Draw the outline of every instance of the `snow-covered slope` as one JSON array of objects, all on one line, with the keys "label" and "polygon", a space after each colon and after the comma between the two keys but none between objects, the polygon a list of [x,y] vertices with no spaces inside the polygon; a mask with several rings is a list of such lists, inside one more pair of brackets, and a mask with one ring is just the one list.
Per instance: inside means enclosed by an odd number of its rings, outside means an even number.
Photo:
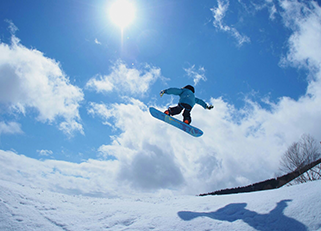
[{"label": "snow-covered slope", "polygon": [[77,231],[86,230],[222,230],[321,230],[321,181],[314,182],[268,191],[244,194],[200,197],[194,196],[175,196],[169,191],[164,191],[155,195],[149,194],[126,195],[115,198],[99,198],[67,195],[43,190],[39,188],[33,188],[6,181],[0,180],[0,230],[73,230]]}]

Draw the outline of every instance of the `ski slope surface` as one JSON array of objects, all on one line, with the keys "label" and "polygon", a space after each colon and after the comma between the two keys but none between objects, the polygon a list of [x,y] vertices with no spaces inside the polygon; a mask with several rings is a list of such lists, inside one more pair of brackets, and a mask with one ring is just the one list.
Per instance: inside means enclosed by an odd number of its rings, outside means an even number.
[{"label": "ski slope surface", "polygon": [[0,231],[15,230],[71,230],[188,230],[309,230],[321,230],[321,181],[314,182],[267,191],[251,193],[217,196],[197,197],[199,196],[175,195],[170,191],[164,191],[153,194],[144,193],[133,195],[122,195],[112,198],[90,197],[79,195],[67,195],[42,189],[38,187],[26,186],[8,181],[0,180]]}]

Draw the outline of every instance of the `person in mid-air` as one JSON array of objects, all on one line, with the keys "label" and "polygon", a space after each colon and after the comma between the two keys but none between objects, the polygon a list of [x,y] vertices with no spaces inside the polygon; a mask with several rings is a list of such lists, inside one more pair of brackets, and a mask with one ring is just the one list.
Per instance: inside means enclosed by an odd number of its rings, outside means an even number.
[{"label": "person in mid-air", "polygon": [[191,111],[195,104],[195,103],[200,105],[205,109],[211,109],[214,107],[211,105],[207,105],[204,101],[200,99],[195,97],[194,92],[195,94],[195,90],[193,86],[189,85],[188,85],[180,89],[178,88],[171,88],[164,90],[163,89],[160,93],[161,98],[164,94],[169,94],[176,95],[180,96],[179,102],[177,106],[173,107],[169,107],[164,113],[170,116],[176,115],[181,113],[184,108],[183,117],[183,122],[187,124],[191,124]]}]

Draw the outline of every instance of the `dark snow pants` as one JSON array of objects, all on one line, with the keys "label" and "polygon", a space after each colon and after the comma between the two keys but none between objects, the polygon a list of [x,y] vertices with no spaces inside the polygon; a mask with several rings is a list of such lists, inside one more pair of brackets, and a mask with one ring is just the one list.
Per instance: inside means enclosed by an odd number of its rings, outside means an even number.
[{"label": "dark snow pants", "polygon": [[184,108],[183,117],[183,121],[188,120],[190,124],[191,122],[191,113],[190,115],[192,108],[190,105],[182,103],[180,103],[175,107],[170,107],[169,110],[170,115],[176,115],[181,113]]}]

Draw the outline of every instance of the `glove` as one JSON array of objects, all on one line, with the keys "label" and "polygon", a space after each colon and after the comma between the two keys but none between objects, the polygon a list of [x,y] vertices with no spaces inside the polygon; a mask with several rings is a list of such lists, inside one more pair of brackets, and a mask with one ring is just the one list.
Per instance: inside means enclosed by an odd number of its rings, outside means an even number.
[{"label": "glove", "polygon": [[165,91],[166,90],[162,90],[160,93],[160,97],[162,97],[164,95]]},{"label": "glove", "polygon": [[207,105],[206,109],[210,110],[214,108],[214,106],[212,105],[207,106],[209,105]]}]

